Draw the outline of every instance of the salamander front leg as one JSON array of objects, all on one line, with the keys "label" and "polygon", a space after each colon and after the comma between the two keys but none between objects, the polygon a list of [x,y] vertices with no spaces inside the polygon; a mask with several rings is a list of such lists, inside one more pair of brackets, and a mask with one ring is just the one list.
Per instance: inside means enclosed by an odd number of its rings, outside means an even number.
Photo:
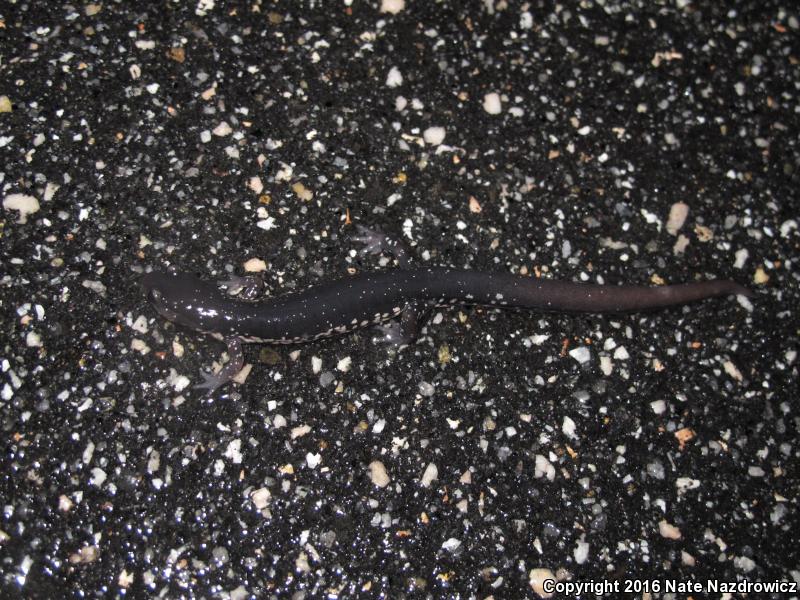
[{"label": "salamander front leg", "polygon": [[409,305],[401,314],[399,321],[393,321],[376,327],[379,334],[375,339],[376,342],[381,342],[400,347],[410,344],[416,340],[427,316],[428,307],[424,305]]},{"label": "salamander front leg", "polygon": [[365,247],[360,251],[364,254],[379,254],[384,252],[394,257],[401,268],[408,268],[411,264],[411,257],[403,242],[399,240],[391,239],[380,231],[372,230],[361,225],[356,225],[357,230],[359,235],[352,238],[354,241],[362,243]]},{"label": "salamander front leg", "polygon": [[208,395],[212,395],[216,389],[226,384],[242,369],[244,362],[244,357],[240,338],[235,337],[226,339],[228,357],[228,361],[218,374],[212,374],[201,372],[203,382],[194,386],[194,389],[203,389],[208,390]]},{"label": "salamander front leg", "polygon": [[265,283],[262,277],[258,276],[243,276],[231,275],[228,280],[217,282],[220,286],[225,288],[226,292],[231,295],[235,295],[244,300],[254,300],[260,297],[264,294],[266,287]]}]

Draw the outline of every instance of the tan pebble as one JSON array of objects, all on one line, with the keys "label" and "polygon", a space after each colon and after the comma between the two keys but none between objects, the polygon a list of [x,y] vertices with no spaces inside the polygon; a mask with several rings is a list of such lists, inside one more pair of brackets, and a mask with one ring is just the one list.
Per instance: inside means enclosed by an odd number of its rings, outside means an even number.
[{"label": "tan pebble", "polygon": [[300,182],[297,182],[292,185],[292,189],[298,198],[304,201],[310,201],[313,197],[313,192],[308,189]]},{"label": "tan pebble", "polygon": [[545,592],[544,585],[547,580],[555,580],[555,575],[550,569],[544,568],[534,568],[529,573],[529,584],[533,591],[541,598],[551,598],[555,594],[552,592]]},{"label": "tan pebble", "polygon": [[708,227],[702,225],[696,224],[694,230],[700,242],[709,242],[714,238],[714,234],[712,230]]},{"label": "tan pebble", "polygon": [[665,538],[674,540],[681,539],[682,535],[680,529],[664,520],[659,521],[659,532],[661,536]]},{"label": "tan pebble", "polygon": [[666,229],[669,234],[675,236],[683,226],[688,215],[689,207],[686,203],[678,202],[671,206],[669,216],[666,225]]},{"label": "tan pebble", "polygon": [[390,477],[382,461],[376,460],[369,464],[369,475],[373,484],[381,488],[385,488],[390,482]]},{"label": "tan pebble", "polygon": [[266,270],[267,266],[265,261],[259,258],[252,258],[245,262],[243,266],[245,271],[251,273],[258,272],[262,272]]}]

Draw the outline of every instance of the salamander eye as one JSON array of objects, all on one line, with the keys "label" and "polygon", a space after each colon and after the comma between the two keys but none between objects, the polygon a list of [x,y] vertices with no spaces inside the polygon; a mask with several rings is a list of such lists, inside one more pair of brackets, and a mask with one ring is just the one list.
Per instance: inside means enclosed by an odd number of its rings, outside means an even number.
[{"label": "salamander eye", "polygon": [[162,297],[161,292],[157,289],[153,288],[148,293],[148,300],[152,303],[159,303]]}]

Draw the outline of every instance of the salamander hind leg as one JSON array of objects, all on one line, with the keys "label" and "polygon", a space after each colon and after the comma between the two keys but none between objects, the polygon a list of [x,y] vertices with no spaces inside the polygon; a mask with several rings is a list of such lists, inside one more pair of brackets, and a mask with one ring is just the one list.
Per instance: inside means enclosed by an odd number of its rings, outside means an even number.
[{"label": "salamander hind leg", "polygon": [[244,362],[244,356],[241,344],[240,338],[228,338],[226,341],[227,345],[228,361],[218,374],[212,374],[201,372],[203,382],[194,386],[194,389],[208,390],[208,396],[212,395],[218,388],[223,386],[232,380],[235,375],[242,369]]},{"label": "salamander hind leg", "polygon": [[376,327],[378,334],[373,340],[399,347],[408,345],[414,342],[418,336],[427,315],[428,307],[424,305],[410,305],[401,314],[399,321],[394,321],[380,325]]},{"label": "salamander hind leg", "polygon": [[397,261],[400,267],[405,268],[411,265],[411,258],[409,253],[403,242],[399,240],[392,239],[381,232],[367,228],[361,225],[356,225],[357,230],[359,235],[353,236],[353,240],[364,245],[361,251],[362,254],[376,254],[385,253],[394,257]]}]

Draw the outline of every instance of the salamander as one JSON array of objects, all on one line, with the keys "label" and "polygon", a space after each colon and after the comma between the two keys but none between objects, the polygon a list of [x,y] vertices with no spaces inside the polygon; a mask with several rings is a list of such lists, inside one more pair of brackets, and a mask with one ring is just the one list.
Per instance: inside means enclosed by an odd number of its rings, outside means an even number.
[{"label": "salamander", "polygon": [[262,301],[235,298],[219,287],[248,287],[247,295],[252,297],[253,285],[244,286],[242,277],[223,284],[209,283],[187,273],[152,271],[143,276],[142,284],[149,300],[161,316],[176,324],[226,340],[230,360],[217,375],[203,374],[203,382],[195,387],[212,392],[229,381],[243,366],[242,343],[296,344],[347,333],[356,329],[378,325],[386,341],[400,345],[407,344],[415,338],[424,321],[425,314],[434,306],[453,304],[481,305],[498,308],[577,313],[617,313],[650,310],[685,304],[713,297],[732,295],[753,296],[748,289],[731,280],[713,280],[655,287],[621,285],[617,286],[566,282],[519,276],[510,273],[486,272],[439,267],[415,268],[402,244],[361,226],[356,240],[365,244],[364,253],[388,253],[394,256],[400,268],[381,272],[366,272]]}]

